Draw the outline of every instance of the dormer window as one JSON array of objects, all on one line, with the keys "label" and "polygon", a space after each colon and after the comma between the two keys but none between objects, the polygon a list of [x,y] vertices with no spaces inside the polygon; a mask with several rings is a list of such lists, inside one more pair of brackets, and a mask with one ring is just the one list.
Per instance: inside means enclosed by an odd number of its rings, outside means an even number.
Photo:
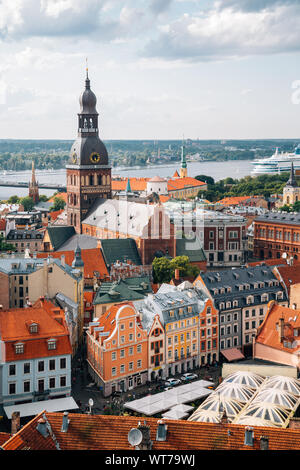
[{"label": "dormer window", "polygon": [[16,343],[15,346],[15,353],[18,354],[23,354],[24,352],[24,343]]},{"label": "dormer window", "polygon": [[56,348],[56,339],[49,339],[48,342],[48,350],[55,350]]},{"label": "dormer window", "polygon": [[33,334],[36,333],[38,333],[38,324],[36,323],[32,323],[29,327],[29,332]]}]

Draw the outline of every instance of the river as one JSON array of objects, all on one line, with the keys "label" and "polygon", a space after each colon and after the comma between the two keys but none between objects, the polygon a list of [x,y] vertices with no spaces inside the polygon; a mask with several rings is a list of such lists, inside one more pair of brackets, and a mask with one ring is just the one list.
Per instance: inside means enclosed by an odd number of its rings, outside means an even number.
[{"label": "river", "polygon": [[[250,175],[252,167],[252,161],[248,160],[233,160],[221,162],[188,162],[188,175],[194,177],[198,175],[205,175],[213,177],[215,181],[230,177],[237,179]],[[180,168],[180,161],[170,165],[151,166],[139,168],[112,168],[112,174],[127,177],[152,177],[156,175],[163,177],[170,177],[174,174],[175,170]],[[66,169],[58,170],[44,170],[46,171],[36,170],[36,177],[39,183],[54,183],[66,185]],[[23,171],[21,172],[7,172],[4,176],[3,172],[0,172],[0,181],[29,182],[31,177],[31,171]],[[0,200],[6,200],[11,196],[17,194],[20,198],[28,195],[28,188],[4,187],[0,187]],[[44,194],[48,196],[52,195],[54,191],[49,189],[40,189],[40,194]]]}]

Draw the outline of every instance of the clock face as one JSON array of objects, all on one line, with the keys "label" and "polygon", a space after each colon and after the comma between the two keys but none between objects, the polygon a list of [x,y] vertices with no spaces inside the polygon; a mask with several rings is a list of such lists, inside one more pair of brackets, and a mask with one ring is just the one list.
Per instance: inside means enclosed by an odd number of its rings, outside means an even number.
[{"label": "clock face", "polygon": [[72,156],[72,159],[75,164],[77,161],[77,155],[75,152]]},{"label": "clock face", "polygon": [[100,155],[97,153],[95,152],[90,155],[90,159],[92,163],[98,163],[100,160]]}]

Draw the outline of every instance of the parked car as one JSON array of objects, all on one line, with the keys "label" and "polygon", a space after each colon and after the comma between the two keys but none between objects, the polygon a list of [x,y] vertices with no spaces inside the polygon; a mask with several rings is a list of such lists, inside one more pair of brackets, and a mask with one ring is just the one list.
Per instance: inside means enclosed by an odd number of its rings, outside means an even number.
[{"label": "parked car", "polygon": [[181,381],[186,382],[199,378],[198,377],[195,373],[185,373],[185,375],[184,373],[182,377],[181,375]]},{"label": "parked car", "polygon": [[170,387],[181,384],[181,380],[179,379],[169,378],[171,379],[166,379],[165,385],[166,387]]}]

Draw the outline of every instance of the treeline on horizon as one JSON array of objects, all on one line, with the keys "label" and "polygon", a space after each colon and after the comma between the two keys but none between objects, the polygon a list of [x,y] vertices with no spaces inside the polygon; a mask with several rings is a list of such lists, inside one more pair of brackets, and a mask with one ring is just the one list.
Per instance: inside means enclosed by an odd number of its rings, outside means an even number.
[{"label": "treeline on horizon", "polygon": [[[69,158],[69,153],[73,140],[27,140],[1,139],[0,144],[0,170],[22,171],[30,169],[33,160],[37,169],[57,169],[64,168]],[[198,154],[199,158],[214,161],[241,160],[252,160],[256,158],[269,156],[274,152],[276,147],[283,151],[292,151],[299,141],[293,139],[261,140],[201,140],[184,139],[186,156]],[[133,166],[137,164],[146,165],[146,161],[149,156],[157,156],[160,149],[161,160],[173,162],[180,159],[182,140],[104,140],[113,166],[124,165]],[[160,159],[150,158],[155,163]]]},{"label": "treeline on horizon", "polygon": [[207,191],[199,191],[198,196],[206,199],[211,202],[216,202],[226,197],[245,196],[261,196],[268,198],[273,194],[282,194],[284,186],[285,186],[289,178],[289,172],[284,172],[280,174],[264,174],[257,176],[247,176],[240,179],[234,179],[230,177],[215,182],[212,177],[205,175],[199,175],[195,178],[201,181],[206,181],[207,185]]}]

